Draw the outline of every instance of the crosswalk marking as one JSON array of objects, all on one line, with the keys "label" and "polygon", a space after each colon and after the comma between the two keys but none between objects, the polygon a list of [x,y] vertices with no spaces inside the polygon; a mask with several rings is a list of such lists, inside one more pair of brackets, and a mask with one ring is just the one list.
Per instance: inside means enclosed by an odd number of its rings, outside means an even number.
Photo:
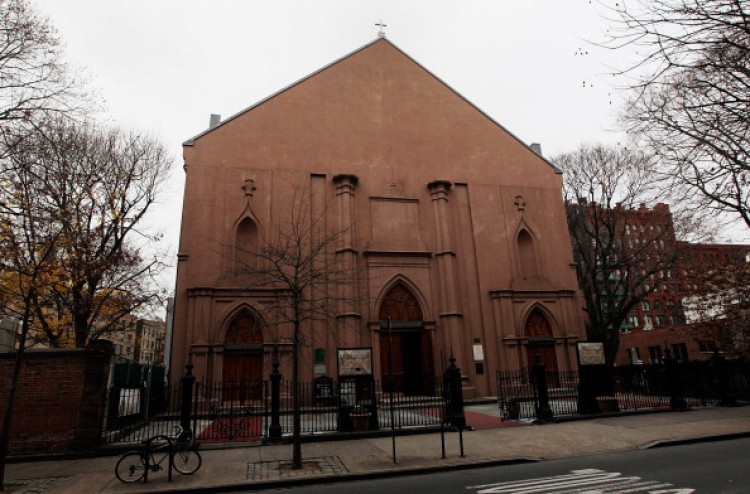
[{"label": "crosswalk marking", "polygon": [[665,482],[652,480],[645,480],[636,476],[623,476],[618,472],[609,472],[597,469],[583,469],[572,471],[568,474],[481,485],[467,486],[467,490],[476,490],[476,494],[621,494],[692,494],[696,490],[689,488],[674,488],[673,484]]}]

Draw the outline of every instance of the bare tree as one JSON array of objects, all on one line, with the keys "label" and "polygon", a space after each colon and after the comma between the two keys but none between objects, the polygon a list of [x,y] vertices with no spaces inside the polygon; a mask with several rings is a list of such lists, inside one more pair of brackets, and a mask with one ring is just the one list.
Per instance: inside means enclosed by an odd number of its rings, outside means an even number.
[{"label": "bare tree", "polygon": [[735,356],[750,356],[750,264],[745,257],[745,255],[738,256],[725,263],[717,263],[711,266],[700,263],[695,259],[687,258],[684,263],[690,283],[686,290],[687,294],[684,300],[686,315],[692,333],[719,342],[728,354]]},{"label": "bare tree", "polygon": [[31,8],[27,0],[0,0],[0,129],[4,132],[10,127],[17,129],[19,125],[35,121],[51,113],[65,113],[71,109],[71,94],[75,86],[62,60],[59,41],[53,28],[48,22]]},{"label": "bare tree", "polygon": [[[51,346],[60,346],[66,338],[67,346],[86,347],[124,316],[156,302],[161,294],[159,289],[149,281],[162,265],[158,257],[144,258],[138,244],[158,241],[159,235],[149,235],[138,229],[168,173],[170,161],[163,147],[153,139],[132,133],[127,133],[56,119],[38,127],[34,134],[26,134],[9,144],[9,153],[3,164],[9,187],[5,194],[10,197],[23,187],[32,191],[35,206],[41,212],[39,221],[48,221],[47,229],[59,230],[52,258],[40,276],[44,283],[35,290],[32,298],[34,322]],[[23,204],[6,201],[1,205],[4,217],[22,232],[25,227]],[[10,263],[5,270],[12,275],[20,268]]]},{"label": "bare tree", "polygon": [[750,163],[748,154],[750,149],[750,24],[750,5],[743,0],[637,0],[633,2],[620,2],[613,10],[617,20],[609,41],[613,47],[634,46],[640,55],[635,64],[624,71],[633,77],[632,83],[633,95],[626,110],[625,121],[632,135],[650,147],[665,167],[663,172],[671,187],[679,187],[685,200],[691,200],[700,207],[738,216],[750,228]]},{"label": "bare tree", "polygon": [[309,197],[304,191],[310,188],[296,188],[292,204],[284,215],[274,218],[267,227],[258,229],[258,240],[249,244],[232,246],[236,267],[242,283],[248,288],[264,291],[275,289],[277,294],[274,300],[266,302],[267,324],[276,325],[280,333],[286,328],[291,329],[292,391],[293,425],[293,449],[292,468],[302,468],[301,448],[300,397],[300,352],[311,332],[312,325],[317,324],[330,329],[335,322],[342,302],[349,300],[338,288],[353,282],[354,267],[336,258],[335,251],[344,232],[340,230],[330,231],[325,223],[328,207],[319,212],[311,211]]},{"label": "bare tree", "polygon": [[585,299],[588,316],[588,336],[590,340],[604,343],[606,362],[610,365],[614,362],[618,351],[620,330],[632,308],[656,289],[657,284],[652,281],[655,276],[660,276],[675,265],[678,255],[677,245],[671,212],[666,205],[660,204],[647,211],[640,204],[656,197],[653,187],[654,161],[649,156],[633,151],[596,146],[583,146],[577,151],[553,159],[564,170],[564,189],[569,227],[579,283]]},{"label": "bare tree", "polygon": [[[33,130],[35,124],[51,114],[67,114],[74,109],[71,98],[75,84],[69,77],[60,55],[59,42],[52,27],[31,8],[26,0],[0,0],[0,156],[3,160],[10,151],[6,144],[22,134]],[[18,346],[0,437],[0,490],[4,490],[5,469],[13,411],[23,355],[32,320],[33,301],[44,284],[42,280],[55,253],[60,224],[48,222],[44,212],[40,209],[31,186],[32,171],[19,169],[15,176],[9,172],[8,163],[4,160],[0,168],[0,275],[0,299],[5,310],[17,309],[21,320],[20,334],[12,334]]]},{"label": "bare tree", "polygon": [[33,319],[34,300],[44,285],[44,273],[49,271],[61,231],[61,223],[48,221],[47,213],[38,200],[35,188],[31,185],[34,181],[31,169],[18,168],[12,180],[7,168],[0,176],[0,256],[3,260],[0,271],[0,292],[6,310],[15,309],[21,321],[19,334],[13,334],[13,342],[18,346],[0,432],[0,490],[4,490],[5,466],[7,460],[14,405],[17,393],[22,360]]}]

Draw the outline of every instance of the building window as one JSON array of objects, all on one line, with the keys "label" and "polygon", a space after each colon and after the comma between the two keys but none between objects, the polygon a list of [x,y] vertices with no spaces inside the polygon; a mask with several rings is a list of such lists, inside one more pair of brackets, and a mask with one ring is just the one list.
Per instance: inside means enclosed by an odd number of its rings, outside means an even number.
[{"label": "building window", "polygon": [[656,325],[659,326],[664,326],[665,324],[665,317],[662,315],[656,315]]},{"label": "building window", "polygon": [[711,340],[699,340],[699,351],[703,353],[713,353],[719,350],[715,341]]},{"label": "building window", "polygon": [[648,346],[649,356],[652,363],[660,363],[662,360],[662,350],[660,346],[650,346],[649,348]]},{"label": "building window", "polygon": [[536,279],[538,276],[538,268],[536,258],[534,242],[533,238],[526,229],[522,229],[518,234],[517,241],[522,279]]},{"label": "building window", "polygon": [[630,324],[634,327],[638,327],[639,325],[639,320],[637,315],[631,315],[629,319],[630,319]]},{"label": "building window", "polygon": [[641,302],[641,306],[642,310],[646,311],[650,310],[650,305],[648,301],[645,300]]},{"label": "building window", "polygon": [[675,308],[675,304],[673,300],[667,300],[666,305],[667,303],[667,309],[672,310],[676,309]]},{"label": "building window", "polygon": [[649,330],[653,329],[653,323],[652,319],[650,315],[645,315],[644,318],[644,324],[643,329],[645,330]]},{"label": "building window", "polygon": [[673,357],[679,362],[688,362],[689,358],[688,357],[688,351],[685,343],[677,343],[671,345]]},{"label": "building window", "polygon": [[633,347],[628,350],[631,364],[634,365],[642,364],[642,362],[639,349],[637,347]]},{"label": "building window", "polygon": [[313,366],[315,374],[326,374],[326,348],[315,348],[313,352]]},{"label": "building window", "polygon": [[660,301],[656,300],[658,301],[654,301],[654,305],[653,306],[654,310],[660,310],[662,309],[662,305],[661,305]]}]

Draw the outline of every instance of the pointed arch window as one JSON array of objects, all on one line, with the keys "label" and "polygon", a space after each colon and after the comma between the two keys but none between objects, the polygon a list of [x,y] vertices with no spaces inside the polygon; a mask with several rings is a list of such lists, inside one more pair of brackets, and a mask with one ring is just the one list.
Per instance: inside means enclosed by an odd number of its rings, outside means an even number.
[{"label": "pointed arch window", "polygon": [[518,233],[517,242],[519,257],[521,278],[529,280],[538,278],[538,269],[533,238],[527,229],[523,229]]},{"label": "pointed arch window", "polygon": [[529,316],[526,323],[525,336],[529,338],[553,338],[553,331],[546,317],[536,308]]},{"label": "pointed arch window", "polygon": [[419,302],[413,293],[402,283],[396,283],[388,292],[384,298],[380,308],[379,319],[384,320],[390,316],[392,320],[409,321],[421,321],[423,317]]},{"label": "pointed arch window", "polygon": [[235,316],[226,332],[224,340],[225,345],[261,345],[263,342],[263,334],[258,320],[253,313],[248,310],[244,310],[236,316]]},{"label": "pointed arch window", "polygon": [[253,219],[246,217],[237,225],[235,240],[235,272],[242,272],[243,270],[253,266],[254,254],[258,246],[258,238],[259,234],[257,225]]}]

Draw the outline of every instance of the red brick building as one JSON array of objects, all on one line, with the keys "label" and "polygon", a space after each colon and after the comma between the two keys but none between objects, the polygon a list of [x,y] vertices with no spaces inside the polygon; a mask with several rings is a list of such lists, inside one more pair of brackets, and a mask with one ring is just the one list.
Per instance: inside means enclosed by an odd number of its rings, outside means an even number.
[{"label": "red brick building", "polygon": [[[649,280],[654,290],[629,313],[626,323],[621,327],[620,344],[617,361],[621,365],[636,363],[656,363],[663,359],[667,351],[676,358],[683,361],[706,359],[717,350],[723,351],[722,344],[712,335],[691,324],[696,320],[686,313],[685,300],[696,287],[695,275],[704,271],[721,267],[745,255],[750,249],[748,245],[716,244],[694,244],[674,241],[680,258],[675,266],[650,276]],[[654,227],[654,223],[665,224],[659,216],[665,213],[669,214],[669,207],[658,203],[652,210],[643,205],[639,208],[636,225],[626,234],[626,242],[634,241],[645,231]],[[668,237],[675,239],[673,227]]]}]

